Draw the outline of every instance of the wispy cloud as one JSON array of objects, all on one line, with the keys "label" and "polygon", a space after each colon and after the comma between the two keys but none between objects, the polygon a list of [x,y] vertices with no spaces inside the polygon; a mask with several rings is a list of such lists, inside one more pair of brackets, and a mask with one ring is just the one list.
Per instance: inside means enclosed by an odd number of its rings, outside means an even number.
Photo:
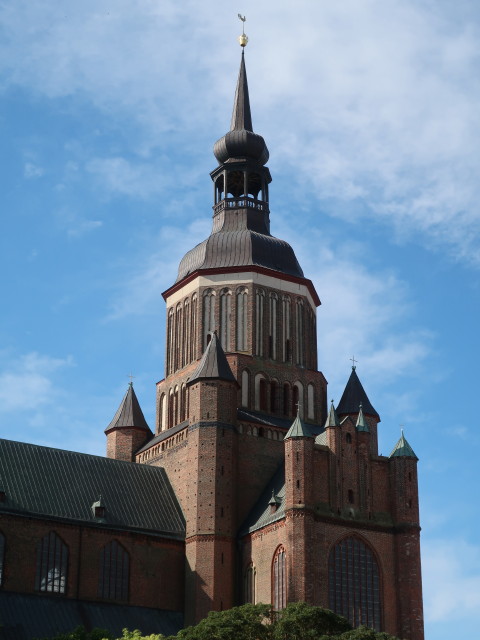
[{"label": "wispy cloud", "polygon": [[447,622],[452,623],[475,617],[480,605],[480,547],[472,544],[460,538],[452,538],[447,540],[439,539],[429,540],[423,543],[422,559],[424,582],[424,597],[425,615],[427,622]]},{"label": "wispy cloud", "polygon": [[30,412],[56,402],[57,398],[57,389],[54,382],[54,376],[60,370],[73,364],[73,360],[69,358],[55,358],[32,352],[8,361],[4,355],[0,371],[0,413],[21,412]]},{"label": "wispy cloud", "polygon": [[26,162],[24,166],[24,177],[28,179],[32,179],[41,177],[45,173],[44,168],[32,162]]}]

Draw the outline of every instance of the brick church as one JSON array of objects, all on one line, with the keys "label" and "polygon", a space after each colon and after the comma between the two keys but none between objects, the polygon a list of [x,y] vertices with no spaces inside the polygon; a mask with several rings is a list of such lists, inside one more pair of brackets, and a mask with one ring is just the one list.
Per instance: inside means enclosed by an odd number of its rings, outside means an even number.
[{"label": "brick church", "polygon": [[378,455],[377,432],[380,419],[353,367],[338,405],[327,402],[327,381],[317,367],[316,311],[321,301],[310,279],[306,278],[289,243],[270,235],[268,150],[263,137],[253,131],[243,51],[230,129],[213,147],[218,166],[210,173],[214,188],[212,233],[182,258],[176,281],[164,294],[167,312],[165,378],[157,383],[155,431],[148,427],[131,383],[107,430],[107,458],[0,439],[0,638],[20,640],[70,630],[79,624],[109,628],[117,632],[126,627],[167,634],[200,620],[211,610],[222,610],[246,602],[269,603],[279,611],[289,602],[302,601],[332,609],[350,620],[410,640],[423,640],[417,458],[403,434],[388,457]]}]

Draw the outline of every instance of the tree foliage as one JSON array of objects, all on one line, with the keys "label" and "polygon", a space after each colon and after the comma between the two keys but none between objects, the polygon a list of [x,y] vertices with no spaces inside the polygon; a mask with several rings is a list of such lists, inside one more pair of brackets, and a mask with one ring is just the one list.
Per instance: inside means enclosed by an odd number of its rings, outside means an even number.
[{"label": "tree foliage", "polygon": [[182,630],[175,636],[166,637],[161,634],[143,635],[139,630],[129,631],[124,628],[122,637],[115,639],[111,633],[97,629],[87,633],[81,626],[71,633],[57,635],[53,638],[43,640],[399,640],[383,632],[378,632],[366,627],[352,628],[347,620],[329,610],[301,603],[291,603],[280,613],[273,613],[270,605],[256,604],[258,605],[247,604],[220,612],[210,612],[207,617],[196,625]]}]

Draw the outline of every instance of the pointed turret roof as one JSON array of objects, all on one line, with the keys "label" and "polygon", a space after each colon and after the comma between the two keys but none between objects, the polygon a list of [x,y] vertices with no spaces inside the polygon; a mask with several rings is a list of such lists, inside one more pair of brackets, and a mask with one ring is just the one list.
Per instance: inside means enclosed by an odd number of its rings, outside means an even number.
[{"label": "pointed turret roof", "polygon": [[330,410],[325,423],[325,428],[332,427],[336,427],[340,425],[340,422],[337,413],[335,409],[333,399],[331,402]]},{"label": "pointed turret roof", "polygon": [[313,438],[314,435],[308,426],[304,423],[300,417],[298,412],[297,415],[289,430],[285,436],[284,440],[294,437]]},{"label": "pointed turret roof", "polygon": [[245,130],[253,132],[253,128],[251,114],[247,78],[244,55],[244,51],[242,51],[241,61],[237,83],[235,94],[230,130]]},{"label": "pointed turret roof", "polygon": [[363,411],[365,414],[374,416],[380,418],[378,414],[372,405],[357,375],[355,366],[353,366],[351,374],[337,408],[337,414],[340,415],[356,414],[359,410],[359,405],[362,404]]},{"label": "pointed turret roof", "polygon": [[247,160],[252,160],[260,165],[265,165],[269,157],[269,152],[263,137],[253,131],[244,54],[242,51],[241,60],[234,101],[230,130],[214,144],[214,154],[220,164],[236,161]]},{"label": "pointed turret roof", "polygon": [[401,437],[390,454],[389,458],[398,457],[410,457],[414,458],[418,461],[418,458],[410,445],[407,441],[405,437],[402,428]]},{"label": "pointed turret roof", "polygon": [[114,417],[105,431],[106,432],[113,428],[132,427],[143,429],[151,433],[151,431],[145,419],[137,397],[133,388],[133,384],[130,382],[126,393]]},{"label": "pointed turret roof", "polygon": [[189,380],[189,384],[200,379],[219,379],[237,383],[236,379],[227,360],[223,349],[215,331],[211,335],[211,339],[197,367]]},{"label": "pointed turret roof", "polygon": [[362,432],[367,432],[367,434],[370,430],[367,422],[366,421],[363,411],[362,403],[360,403],[359,408],[359,412],[356,424],[356,427],[357,431]]}]

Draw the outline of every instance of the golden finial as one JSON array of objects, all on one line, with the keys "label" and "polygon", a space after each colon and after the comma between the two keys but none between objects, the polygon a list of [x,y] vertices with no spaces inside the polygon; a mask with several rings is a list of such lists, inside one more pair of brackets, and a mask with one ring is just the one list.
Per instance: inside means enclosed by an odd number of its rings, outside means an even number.
[{"label": "golden finial", "polygon": [[242,33],[238,38],[239,43],[242,48],[246,46],[248,42],[248,38],[244,30],[244,25],[246,20],[246,16],[242,16],[239,12],[238,17],[242,22]]}]

